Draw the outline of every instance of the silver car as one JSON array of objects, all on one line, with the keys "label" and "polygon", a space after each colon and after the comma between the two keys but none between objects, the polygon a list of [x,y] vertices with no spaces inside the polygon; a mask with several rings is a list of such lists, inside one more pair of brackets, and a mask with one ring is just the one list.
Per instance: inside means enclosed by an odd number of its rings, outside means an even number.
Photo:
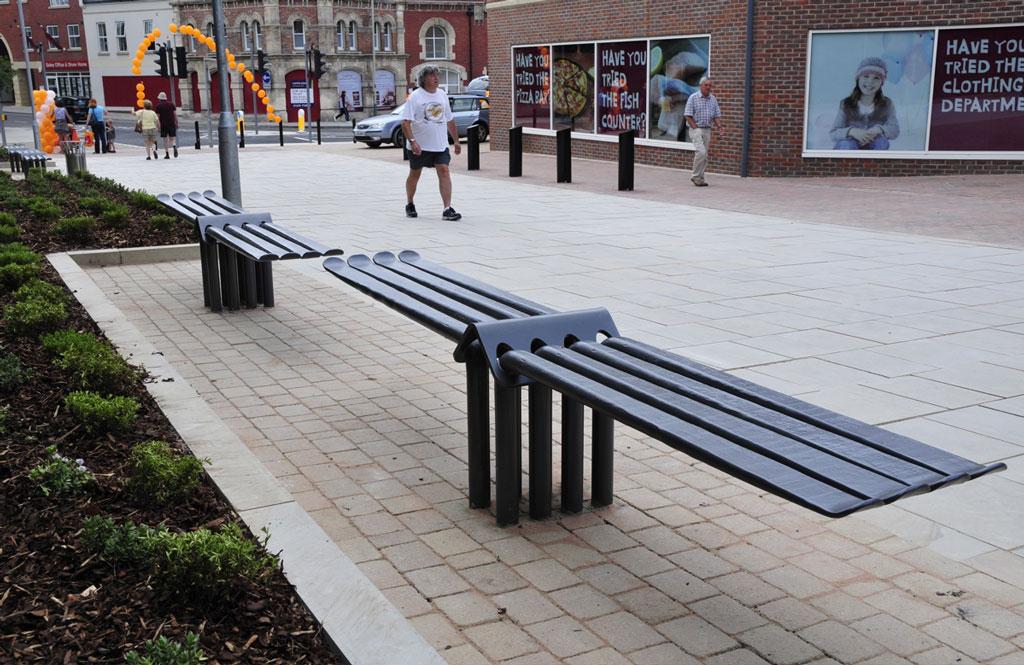
[{"label": "silver car", "polygon": [[[404,108],[403,103],[388,113],[365,119],[357,123],[354,132],[354,141],[365,143],[369,148],[377,148],[386,143],[401,146],[405,142],[401,124],[401,115]],[[469,126],[478,125],[478,137],[481,141],[486,140],[489,132],[489,99],[482,96],[457,94],[449,97],[459,137],[466,138]]]}]

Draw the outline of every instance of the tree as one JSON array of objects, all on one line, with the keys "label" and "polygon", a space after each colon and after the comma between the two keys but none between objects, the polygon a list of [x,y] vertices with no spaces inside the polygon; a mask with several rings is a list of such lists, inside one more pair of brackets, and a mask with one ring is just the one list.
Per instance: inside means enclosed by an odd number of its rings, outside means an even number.
[{"label": "tree", "polygon": [[5,58],[0,58],[0,99],[12,99],[13,95],[14,71],[11,61]]}]

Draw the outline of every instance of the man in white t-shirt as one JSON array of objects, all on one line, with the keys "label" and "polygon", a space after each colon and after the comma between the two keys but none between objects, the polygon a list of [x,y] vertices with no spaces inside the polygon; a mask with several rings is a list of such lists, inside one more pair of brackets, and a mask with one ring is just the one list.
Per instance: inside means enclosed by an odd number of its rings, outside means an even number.
[{"label": "man in white t-shirt", "polygon": [[423,67],[418,77],[419,88],[413,91],[406,100],[402,115],[402,129],[411,153],[410,160],[410,173],[406,181],[407,203],[405,210],[408,217],[418,217],[413,200],[423,167],[434,168],[437,172],[441,197],[444,208],[441,218],[451,221],[458,221],[462,216],[451,207],[452,186],[449,166],[451,159],[448,147],[449,134],[454,142],[454,151],[457,156],[461,151],[457,130],[447,93],[439,87],[439,69],[434,66]]}]

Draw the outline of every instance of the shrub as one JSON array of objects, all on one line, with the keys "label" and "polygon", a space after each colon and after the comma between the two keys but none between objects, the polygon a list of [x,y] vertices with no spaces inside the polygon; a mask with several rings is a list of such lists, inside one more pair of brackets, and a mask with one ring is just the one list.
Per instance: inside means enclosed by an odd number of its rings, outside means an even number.
[{"label": "shrub", "polygon": [[86,432],[93,433],[119,432],[129,429],[135,422],[139,408],[139,402],[131,397],[118,396],[105,398],[95,392],[77,391],[69,394],[65,400],[65,405],[74,420],[78,422]]},{"label": "shrub", "polygon": [[128,193],[128,199],[130,204],[139,208],[150,210],[160,210],[162,207],[158,200],[152,195],[144,191],[138,190],[134,190]]},{"label": "shrub", "polygon": [[177,223],[177,218],[171,215],[161,214],[157,214],[152,216],[149,220],[150,225],[159,231],[167,231],[174,227]]},{"label": "shrub", "polygon": [[66,330],[46,334],[41,339],[44,348],[55,357],[54,364],[70,374],[72,384],[76,387],[110,394],[117,392],[133,378],[134,370],[109,345],[91,334]]},{"label": "shrub", "polygon": [[19,356],[12,354],[4,354],[0,356],[0,392],[7,393],[11,392],[23,383],[28,380],[30,376],[30,372],[23,368]]},{"label": "shrub", "polygon": [[112,228],[122,228],[127,224],[130,213],[129,207],[119,204],[112,204],[104,211],[100,215],[102,221],[106,225]]},{"label": "shrub", "polygon": [[0,282],[5,288],[10,289],[16,288],[30,279],[39,275],[41,268],[41,261],[40,256],[20,243],[7,243],[0,246]]},{"label": "shrub", "polygon": [[0,225],[16,225],[17,221],[14,215],[8,212],[0,212]]},{"label": "shrub", "polygon": [[42,333],[60,328],[66,323],[68,316],[67,309],[63,302],[36,298],[32,298],[15,302],[6,306],[3,311],[7,327],[14,334],[25,336],[36,336]]},{"label": "shrub", "polygon": [[22,229],[17,225],[0,224],[0,243],[4,243],[15,242],[21,238]]},{"label": "shrub", "polygon": [[90,240],[95,230],[96,223],[93,217],[85,215],[62,218],[54,224],[54,231],[61,237],[69,241],[85,242]]},{"label": "shrub", "polygon": [[85,196],[79,199],[79,206],[87,211],[95,214],[99,214],[108,209],[111,204],[107,198],[95,195],[93,196]]},{"label": "shrub", "polygon": [[162,635],[155,640],[147,640],[142,647],[146,655],[141,655],[136,651],[131,651],[125,655],[125,660],[128,665],[199,665],[206,660],[202,650],[199,646],[199,637],[190,631],[186,636],[184,644],[170,640]]},{"label": "shrub", "polygon": [[21,301],[37,299],[59,302],[66,305],[68,301],[68,293],[66,289],[60,286],[38,279],[34,279],[27,282],[20,287],[14,292],[13,297],[15,301]]},{"label": "shrub", "polygon": [[34,219],[45,222],[53,221],[60,217],[61,211],[59,207],[51,201],[40,197],[35,197],[27,201],[27,208],[28,212]]},{"label": "shrub", "polygon": [[151,441],[135,445],[129,458],[127,488],[134,501],[140,504],[165,505],[169,503],[185,501],[197,487],[202,476],[204,461],[188,455],[179,455],[164,441]]},{"label": "shrub", "polygon": [[167,530],[162,526],[152,528],[145,525],[135,525],[130,522],[118,525],[111,518],[100,516],[93,516],[86,519],[83,526],[82,541],[88,550],[113,565],[137,565],[149,568],[152,557],[152,547],[154,540],[154,535]]},{"label": "shrub", "polygon": [[93,475],[87,469],[82,459],[72,460],[61,455],[57,451],[56,446],[50,446],[46,448],[48,459],[28,472],[30,478],[38,483],[43,495],[68,496],[84,493],[95,480]]}]

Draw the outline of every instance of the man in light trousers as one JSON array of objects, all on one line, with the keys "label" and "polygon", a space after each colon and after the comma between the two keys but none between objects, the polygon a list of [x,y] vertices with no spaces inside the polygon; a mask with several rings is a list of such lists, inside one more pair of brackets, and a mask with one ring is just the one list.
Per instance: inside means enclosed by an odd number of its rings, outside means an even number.
[{"label": "man in light trousers", "polygon": [[707,186],[704,176],[708,160],[708,152],[711,146],[714,133],[718,131],[721,112],[716,98],[712,93],[712,82],[710,77],[703,77],[700,83],[700,91],[694,93],[689,97],[685,107],[684,115],[690,130],[690,136],[695,148],[691,181],[695,186],[702,187]]}]

